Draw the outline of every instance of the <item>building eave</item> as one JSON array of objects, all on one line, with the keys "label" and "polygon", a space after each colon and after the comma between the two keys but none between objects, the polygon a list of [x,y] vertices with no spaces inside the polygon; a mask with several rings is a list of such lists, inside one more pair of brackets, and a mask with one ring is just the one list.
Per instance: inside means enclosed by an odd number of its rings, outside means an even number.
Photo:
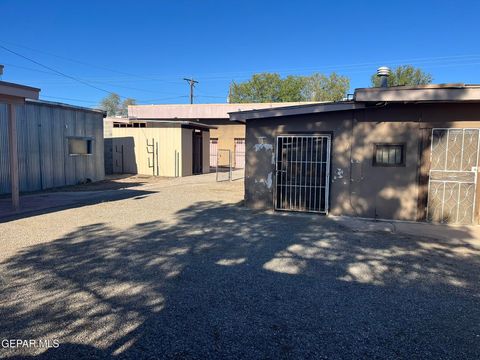
[{"label": "building eave", "polygon": [[452,84],[444,85],[429,85],[414,87],[402,87],[374,88],[361,88],[355,90],[354,101],[359,102],[480,102],[480,86],[474,85]]},{"label": "building eave", "polygon": [[330,102],[301,105],[257,110],[235,112],[229,113],[231,121],[240,122],[244,123],[249,120],[286,116],[291,116],[307,114],[340,111],[345,111],[365,108],[365,104],[361,103],[350,102]]}]

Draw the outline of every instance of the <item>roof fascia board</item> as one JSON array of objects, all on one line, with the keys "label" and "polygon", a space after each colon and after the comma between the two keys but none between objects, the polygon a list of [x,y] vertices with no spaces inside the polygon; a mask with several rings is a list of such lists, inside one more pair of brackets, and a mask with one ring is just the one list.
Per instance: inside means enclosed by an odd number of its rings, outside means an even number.
[{"label": "roof fascia board", "polygon": [[0,94],[3,95],[21,98],[26,99],[26,98],[35,99],[39,98],[40,89],[31,87],[8,82],[0,81]]},{"label": "roof fascia board", "polygon": [[437,102],[460,101],[476,101],[480,102],[480,88],[474,87],[476,88],[432,88],[410,89],[387,88],[383,89],[376,88],[368,89],[358,89],[355,91],[354,100],[358,102],[419,102],[428,101]]},{"label": "roof fascia board", "polygon": [[244,122],[255,119],[276,117],[308,114],[328,112],[343,111],[365,108],[365,104],[351,103],[333,103],[331,104],[320,104],[300,106],[279,108],[266,109],[250,111],[229,113],[231,121]]}]

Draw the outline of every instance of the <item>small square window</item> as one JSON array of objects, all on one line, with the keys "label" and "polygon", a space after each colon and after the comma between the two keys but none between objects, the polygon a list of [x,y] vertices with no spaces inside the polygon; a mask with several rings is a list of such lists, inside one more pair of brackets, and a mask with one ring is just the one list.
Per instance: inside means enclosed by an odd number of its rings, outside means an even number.
[{"label": "small square window", "polygon": [[93,152],[92,139],[84,138],[68,138],[68,141],[69,155],[75,156],[78,155],[91,155]]},{"label": "small square window", "polygon": [[375,144],[373,162],[373,166],[386,167],[394,167],[405,166],[405,144]]}]

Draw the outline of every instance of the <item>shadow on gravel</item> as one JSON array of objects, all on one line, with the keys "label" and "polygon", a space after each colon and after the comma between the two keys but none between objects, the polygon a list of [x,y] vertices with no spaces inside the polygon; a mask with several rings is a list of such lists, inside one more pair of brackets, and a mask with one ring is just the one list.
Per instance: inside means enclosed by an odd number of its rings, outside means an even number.
[{"label": "shadow on gravel", "polygon": [[379,233],[354,233],[322,217],[256,213],[237,206],[204,201],[178,212],[178,225],[168,226],[160,222],[143,223],[128,229],[110,228],[101,223],[83,227],[54,242],[34,246],[0,264],[0,339],[58,339],[61,345],[40,354],[31,349],[0,349],[1,356],[19,359],[27,355],[41,359],[70,358],[219,358],[338,358],[347,359],[370,358],[477,358],[480,354],[480,251],[466,239],[434,240]]},{"label": "shadow on gravel", "polygon": [[59,211],[69,209],[92,205],[104,202],[109,202],[122,200],[132,198],[136,199],[147,196],[157,191],[137,190],[125,188],[126,189],[118,189],[101,191],[97,190],[93,191],[85,191],[51,192],[39,193],[32,195],[21,196],[21,207],[19,212],[14,212],[11,207],[10,199],[0,199],[0,223],[16,220],[20,219]]}]

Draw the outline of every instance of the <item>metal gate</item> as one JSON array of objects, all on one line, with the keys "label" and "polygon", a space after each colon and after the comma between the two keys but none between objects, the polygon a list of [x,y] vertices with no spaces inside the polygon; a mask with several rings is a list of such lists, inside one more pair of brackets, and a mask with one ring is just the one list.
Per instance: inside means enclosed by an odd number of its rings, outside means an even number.
[{"label": "metal gate", "polygon": [[234,141],[235,146],[234,150],[235,154],[235,165],[234,163],[235,168],[239,169],[243,169],[245,166],[245,139],[243,138],[235,138]]},{"label": "metal gate", "polygon": [[274,209],[279,210],[296,211],[322,213],[327,214],[328,210],[330,164],[330,154],[331,140],[330,135],[286,135],[277,137],[276,152],[276,167]]},{"label": "metal gate", "polygon": [[479,143],[479,129],[447,129],[437,128],[432,130],[431,153],[431,167],[429,175],[427,219],[433,222],[447,223],[470,224],[474,221]]}]

